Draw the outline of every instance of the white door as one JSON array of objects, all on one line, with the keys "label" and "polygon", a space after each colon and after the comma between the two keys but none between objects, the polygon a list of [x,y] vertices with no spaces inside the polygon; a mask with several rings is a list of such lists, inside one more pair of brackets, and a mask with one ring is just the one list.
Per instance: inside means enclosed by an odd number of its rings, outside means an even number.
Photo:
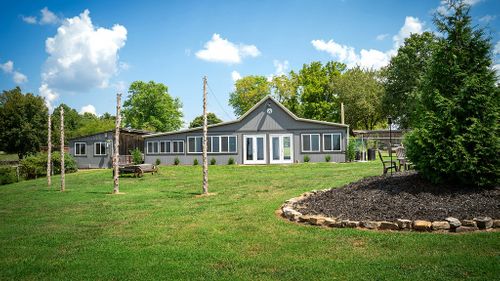
[{"label": "white door", "polygon": [[293,163],[293,136],[290,134],[282,134],[278,135],[270,135],[270,163]]},{"label": "white door", "polygon": [[244,140],[243,163],[246,164],[266,164],[266,158],[265,160],[266,151],[265,153],[266,145],[266,135],[245,135]]}]

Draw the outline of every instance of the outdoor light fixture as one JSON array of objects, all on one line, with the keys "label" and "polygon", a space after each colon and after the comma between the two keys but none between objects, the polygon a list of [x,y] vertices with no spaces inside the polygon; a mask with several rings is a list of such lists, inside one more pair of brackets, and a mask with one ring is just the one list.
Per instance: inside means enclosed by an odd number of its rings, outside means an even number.
[{"label": "outdoor light fixture", "polygon": [[271,114],[272,112],[271,104],[269,101],[267,104],[267,110],[266,110],[268,114]]}]

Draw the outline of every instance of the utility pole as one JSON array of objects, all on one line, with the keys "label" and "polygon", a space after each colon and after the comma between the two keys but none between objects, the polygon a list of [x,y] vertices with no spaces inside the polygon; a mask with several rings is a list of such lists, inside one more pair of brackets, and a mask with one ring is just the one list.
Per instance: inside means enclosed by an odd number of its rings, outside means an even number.
[{"label": "utility pole", "polygon": [[341,106],[341,124],[345,124],[344,115],[344,105],[342,101]]},{"label": "utility pole", "polygon": [[48,115],[48,148],[47,153],[48,151],[47,166],[47,181],[48,187],[51,187],[51,167],[52,163],[51,158],[51,150],[52,146],[51,135],[51,115],[49,110]]},{"label": "utility pole", "polygon": [[64,108],[62,105],[60,108],[60,116],[61,122],[60,127],[60,144],[61,164],[61,192],[65,192],[65,172],[64,153],[65,153],[64,148]]},{"label": "utility pole", "polygon": [[119,192],[119,142],[120,128],[121,118],[120,114],[121,108],[121,95],[119,92],[117,95],[116,117],[115,127],[114,146],[113,162],[114,176],[114,185],[113,194],[118,194]]},{"label": "utility pole", "polygon": [[203,146],[202,156],[203,160],[203,194],[208,194],[208,169],[207,148],[207,95],[206,88],[207,80],[206,75],[203,79],[203,136],[202,140]]}]

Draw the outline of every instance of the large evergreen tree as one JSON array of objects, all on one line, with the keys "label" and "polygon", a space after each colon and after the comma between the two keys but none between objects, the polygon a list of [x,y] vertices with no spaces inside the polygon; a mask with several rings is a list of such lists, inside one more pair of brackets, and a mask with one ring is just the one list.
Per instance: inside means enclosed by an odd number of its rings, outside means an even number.
[{"label": "large evergreen tree", "polygon": [[448,1],[449,9],[448,14],[438,14],[435,19],[438,30],[445,36],[439,40],[427,73],[422,84],[422,101],[423,109],[418,126],[407,138],[408,155],[422,175],[434,181],[447,181],[452,180],[466,184],[478,186],[497,185],[500,179],[500,151],[499,126],[500,92],[496,84],[496,76],[492,66],[492,44],[483,29],[472,27],[469,6],[462,1]]}]

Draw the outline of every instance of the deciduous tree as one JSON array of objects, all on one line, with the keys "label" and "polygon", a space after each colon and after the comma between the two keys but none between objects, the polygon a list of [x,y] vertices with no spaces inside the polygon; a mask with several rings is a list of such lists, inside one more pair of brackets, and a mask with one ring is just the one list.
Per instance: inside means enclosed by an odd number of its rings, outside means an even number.
[{"label": "deciduous tree", "polygon": [[[207,114],[207,125],[210,125],[220,123],[223,121],[215,115],[217,114],[211,112]],[[193,128],[202,127],[203,125],[203,115],[201,115],[196,117],[195,117],[191,123],[190,122],[189,128]]]},{"label": "deciduous tree", "polygon": [[263,98],[271,93],[271,86],[269,82],[265,76],[246,76],[236,81],[235,86],[235,90],[230,94],[229,105],[233,107],[234,112],[236,116],[241,116]]}]

